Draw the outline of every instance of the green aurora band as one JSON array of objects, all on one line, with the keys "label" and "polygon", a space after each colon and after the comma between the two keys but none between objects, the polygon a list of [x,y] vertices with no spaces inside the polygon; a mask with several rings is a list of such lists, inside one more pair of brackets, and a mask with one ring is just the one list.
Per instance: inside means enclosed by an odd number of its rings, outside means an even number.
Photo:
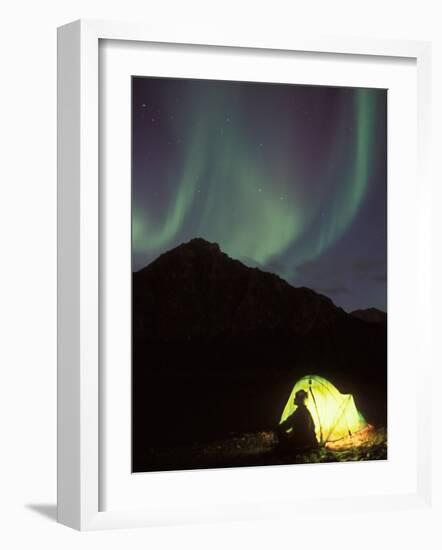
[{"label": "green aurora band", "polygon": [[[286,269],[293,274],[301,263],[316,259],[341,238],[351,225],[366,196],[373,154],[373,146],[377,96],[367,89],[358,89],[351,95],[353,126],[352,138],[348,137],[341,117],[337,118],[337,130],[327,149],[318,161],[323,164],[314,182],[306,182],[301,170],[295,169],[301,160],[302,150],[297,151],[296,140],[288,138],[297,131],[296,122],[275,120],[273,131],[267,132],[266,137],[283,133],[284,139],[257,141],[256,132],[252,135],[242,121],[240,97],[209,96],[203,101],[189,101],[189,112],[192,119],[183,143],[184,153],[181,157],[181,165],[171,172],[170,178],[175,178],[160,220],[145,206],[140,208],[135,195],[133,202],[133,252],[149,259],[196,235],[217,243],[230,256],[264,268],[284,254]],[[312,192],[312,185],[322,189],[320,193]],[[226,108],[230,114],[226,119]]]}]

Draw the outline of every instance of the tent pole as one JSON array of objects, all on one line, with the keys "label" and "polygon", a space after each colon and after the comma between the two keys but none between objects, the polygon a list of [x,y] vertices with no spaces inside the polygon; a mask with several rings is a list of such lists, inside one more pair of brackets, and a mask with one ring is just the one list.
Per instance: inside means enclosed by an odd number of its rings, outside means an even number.
[{"label": "tent pole", "polygon": [[321,420],[319,414],[315,397],[312,390],[312,381],[313,380],[309,379],[309,390],[311,394],[315,407],[316,412],[319,424],[320,430],[320,445],[322,445],[323,441],[323,436]]}]

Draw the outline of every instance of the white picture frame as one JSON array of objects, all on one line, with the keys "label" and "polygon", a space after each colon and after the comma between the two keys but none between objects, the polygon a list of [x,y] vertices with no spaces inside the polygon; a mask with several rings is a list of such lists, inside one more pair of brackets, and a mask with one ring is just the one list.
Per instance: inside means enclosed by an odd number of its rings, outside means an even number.
[{"label": "white picture frame", "polygon": [[[264,50],[358,55],[414,59],[417,67],[417,154],[419,187],[416,191],[419,205],[419,289],[418,305],[420,313],[430,312],[431,275],[430,252],[427,245],[430,228],[427,214],[431,207],[431,189],[428,171],[430,105],[430,43],[341,37],[293,37],[269,44],[264,37],[246,40],[236,36],[206,37],[203,32],[187,37],[185,29],[170,36],[157,35],[153,30],[142,25],[95,21],[76,21],[58,29],[58,522],[80,530],[167,524],[186,522],[263,517],[275,517],[281,513],[281,506],[273,500],[268,502],[252,502],[242,512],[233,506],[228,514],[225,509],[202,502],[193,502],[187,514],[163,508],[157,511],[147,508],[125,508],[102,511],[100,503],[100,485],[102,477],[100,457],[100,267],[100,260],[99,109],[99,41],[105,40],[206,46]],[[431,362],[424,362],[420,369],[421,383],[416,389],[417,409],[417,483],[415,492],[340,499],[332,505],[344,513],[358,503],[364,510],[427,506],[431,499],[430,434],[428,421],[431,405],[424,389],[430,386]],[[318,498],[302,501],[302,513],[329,507],[330,500]],[[418,343],[424,347],[430,332],[430,315],[423,316]],[[281,494],[285,513],[301,513],[300,505]]]}]

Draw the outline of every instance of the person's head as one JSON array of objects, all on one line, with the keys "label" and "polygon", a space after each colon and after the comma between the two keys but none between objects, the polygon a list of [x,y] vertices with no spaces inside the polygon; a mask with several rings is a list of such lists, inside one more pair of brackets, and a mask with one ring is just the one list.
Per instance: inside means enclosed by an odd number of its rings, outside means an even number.
[{"label": "person's head", "polygon": [[308,395],[306,391],[302,389],[296,392],[294,400],[295,405],[299,406],[301,405],[305,405],[305,401]]}]

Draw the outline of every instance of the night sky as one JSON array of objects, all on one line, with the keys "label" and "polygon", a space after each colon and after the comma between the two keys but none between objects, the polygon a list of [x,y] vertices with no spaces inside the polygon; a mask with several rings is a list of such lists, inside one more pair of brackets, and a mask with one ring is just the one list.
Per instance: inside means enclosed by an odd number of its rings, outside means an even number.
[{"label": "night sky", "polygon": [[132,196],[133,271],[142,268],[162,253],[197,236],[218,243],[223,251],[246,264],[276,273],[295,286],[306,286],[326,295],[347,311],[373,306],[386,311],[387,186],[386,111],[387,94],[385,90],[159,78],[133,77]]}]

